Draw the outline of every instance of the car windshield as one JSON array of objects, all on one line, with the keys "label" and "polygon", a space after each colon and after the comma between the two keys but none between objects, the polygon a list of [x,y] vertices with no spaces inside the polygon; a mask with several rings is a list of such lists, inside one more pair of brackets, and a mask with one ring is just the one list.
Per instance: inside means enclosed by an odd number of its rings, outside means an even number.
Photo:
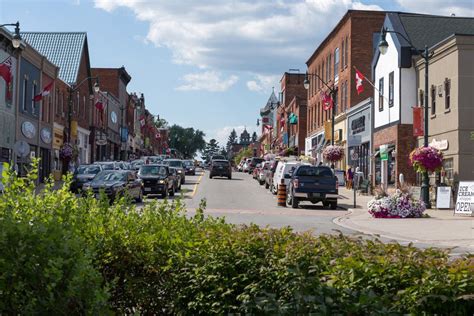
[{"label": "car windshield", "polygon": [[155,166],[145,165],[141,167],[139,173],[142,175],[160,175],[165,176],[166,174],[166,168],[162,166]]},{"label": "car windshield", "polygon": [[169,166],[176,167],[182,167],[182,161],[178,160],[171,160],[167,161],[167,163]]},{"label": "car windshield", "polygon": [[101,170],[102,169],[98,166],[79,166],[77,169],[76,173],[80,175],[83,174],[96,174],[100,172]]},{"label": "car windshield", "polygon": [[303,166],[298,169],[297,174],[299,176],[311,176],[328,177],[332,177],[333,175],[331,169],[311,166]]},{"label": "car windshield", "polygon": [[189,161],[183,161],[184,166],[188,166],[186,167],[190,166],[193,166],[194,165],[193,162],[188,160]]},{"label": "car windshield", "polygon": [[94,181],[126,181],[127,179],[127,173],[123,172],[100,171],[94,178]]}]

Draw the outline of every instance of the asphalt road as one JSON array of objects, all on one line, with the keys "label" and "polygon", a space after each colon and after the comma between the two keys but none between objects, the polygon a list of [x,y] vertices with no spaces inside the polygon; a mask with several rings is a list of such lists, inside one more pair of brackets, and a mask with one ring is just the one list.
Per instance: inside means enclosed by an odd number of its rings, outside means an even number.
[{"label": "asphalt road", "polygon": [[329,233],[337,233],[341,231],[345,234],[358,234],[357,232],[341,227],[333,223],[333,219],[346,213],[344,207],[349,207],[344,200],[340,200],[341,207],[336,210],[325,209],[319,204],[315,205],[302,203],[299,209],[277,206],[276,196],[273,195],[250,176],[244,173],[234,172],[231,180],[224,178],[217,178],[209,179],[209,171],[201,171],[195,176],[186,176],[186,182],[182,187],[182,195],[191,216],[202,200],[206,200],[205,214],[217,217],[225,217],[226,221],[235,224],[248,224],[253,223],[260,226],[276,228],[290,226],[296,231],[311,231],[316,234]]}]

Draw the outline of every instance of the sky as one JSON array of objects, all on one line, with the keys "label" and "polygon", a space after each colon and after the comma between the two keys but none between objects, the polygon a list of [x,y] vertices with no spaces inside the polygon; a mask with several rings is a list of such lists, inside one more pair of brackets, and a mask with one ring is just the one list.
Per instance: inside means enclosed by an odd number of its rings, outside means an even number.
[{"label": "sky", "polygon": [[286,70],[297,69],[304,74],[306,69],[305,62],[348,9],[386,10],[462,16],[474,16],[474,0],[291,0],[13,0],[0,0],[0,24],[19,21],[21,31],[87,31],[91,67],[125,67],[132,78],[127,91],[144,93],[147,107],[153,113],[173,124],[200,129],[206,134],[206,140],[214,138],[223,146],[233,128],[240,134],[245,126],[250,133],[260,130],[256,125],[260,109],[265,105],[274,87],[277,94],[280,87],[279,81]]}]

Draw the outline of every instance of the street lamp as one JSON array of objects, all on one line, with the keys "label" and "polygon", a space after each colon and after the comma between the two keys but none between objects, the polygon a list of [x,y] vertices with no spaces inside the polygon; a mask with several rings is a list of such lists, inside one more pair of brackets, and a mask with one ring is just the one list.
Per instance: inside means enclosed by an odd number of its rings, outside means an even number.
[{"label": "street lamp", "polygon": [[18,20],[16,23],[2,24],[0,27],[7,26],[15,26],[15,33],[12,39],[12,44],[15,49],[19,48],[21,43],[22,37],[21,39],[19,23]]},{"label": "street lamp", "polygon": [[[383,28],[378,46],[380,52],[383,56],[387,52],[389,44],[386,40],[386,33],[394,33],[399,35],[408,42],[410,46],[412,55],[420,55],[424,59],[425,69],[425,78],[424,113],[424,147],[428,147],[429,142],[428,135],[428,114],[429,116],[428,107],[428,91],[429,87],[428,82],[428,77],[429,59],[433,56],[433,52],[429,52],[427,44],[424,49],[419,49],[414,46],[409,39],[402,34],[396,31]],[[422,197],[425,204],[427,208],[431,208],[429,196],[429,186],[430,188],[428,173],[426,170],[423,174],[423,179],[421,189]]]},{"label": "street lamp", "polygon": [[314,73],[315,74],[306,72],[305,78],[303,84],[305,89],[308,90],[310,85],[309,76],[311,76],[315,77],[323,83],[328,89],[330,93],[333,104],[331,120],[331,127],[332,125],[331,134],[331,145],[334,145],[335,122],[335,116],[337,105],[336,101],[337,91],[337,87],[335,87],[331,88],[318,74]]}]

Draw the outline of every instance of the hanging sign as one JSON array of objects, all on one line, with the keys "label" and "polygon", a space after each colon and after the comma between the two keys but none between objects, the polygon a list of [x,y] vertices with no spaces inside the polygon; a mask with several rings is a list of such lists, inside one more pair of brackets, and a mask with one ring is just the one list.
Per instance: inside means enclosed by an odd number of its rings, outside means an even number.
[{"label": "hanging sign", "polygon": [[455,214],[461,214],[472,215],[474,208],[474,181],[468,182],[460,182],[457,197],[455,208]]}]

